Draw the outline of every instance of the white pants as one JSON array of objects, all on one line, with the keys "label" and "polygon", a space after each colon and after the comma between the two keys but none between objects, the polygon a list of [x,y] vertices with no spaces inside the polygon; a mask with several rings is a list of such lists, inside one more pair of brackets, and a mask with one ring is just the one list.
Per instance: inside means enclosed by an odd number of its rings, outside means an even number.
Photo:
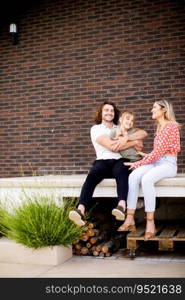
[{"label": "white pants", "polygon": [[135,169],[129,176],[129,188],[127,200],[127,209],[136,209],[137,200],[138,200],[140,184],[141,184],[144,197],[145,212],[155,212],[156,201],[155,190],[154,184],[163,178],[168,177],[175,177],[177,173],[177,157],[170,155],[165,155],[155,162],[150,164],[144,165]]}]

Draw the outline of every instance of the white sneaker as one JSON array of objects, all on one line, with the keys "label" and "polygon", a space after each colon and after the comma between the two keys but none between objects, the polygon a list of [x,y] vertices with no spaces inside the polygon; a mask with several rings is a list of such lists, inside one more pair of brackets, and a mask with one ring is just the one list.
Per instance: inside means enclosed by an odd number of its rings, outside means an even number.
[{"label": "white sneaker", "polygon": [[74,222],[77,226],[81,227],[81,226],[85,225],[85,221],[83,220],[83,216],[79,211],[71,210],[69,213],[69,219]]},{"label": "white sneaker", "polygon": [[124,221],[125,219],[125,213],[122,207],[118,205],[117,207],[112,210],[112,215],[114,215],[115,216],[117,220]]}]

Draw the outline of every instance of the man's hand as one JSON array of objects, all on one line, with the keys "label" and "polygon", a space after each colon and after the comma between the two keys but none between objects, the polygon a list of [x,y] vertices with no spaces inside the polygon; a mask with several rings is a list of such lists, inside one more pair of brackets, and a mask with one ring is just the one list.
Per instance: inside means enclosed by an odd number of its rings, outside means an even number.
[{"label": "man's hand", "polygon": [[134,147],[136,150],[137,151],[141,151],[143,148],[143,141],[141,140],[135,140],[134,143],[135,143]]},{"label": "man's hand", "polygon": [[114,140],[111,144],[111,151],[114,152],[118,152],[122,150],[122,149],[125,145],[128,139],[128,134],[127,136],[121,137],[118,138]]},{"label": "man's hand", "polygon": [[142,140],[148,135],[147,132],[141,129],[135,128],[135,132],[129,135],[129,141],[140,140]]}]

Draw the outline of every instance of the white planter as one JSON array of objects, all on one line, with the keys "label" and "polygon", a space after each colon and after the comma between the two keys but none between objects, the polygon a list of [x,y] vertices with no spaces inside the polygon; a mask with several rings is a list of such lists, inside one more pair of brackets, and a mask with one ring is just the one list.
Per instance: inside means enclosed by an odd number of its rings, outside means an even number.
[{"label": "white planter", "polygon": [[39,249],[32,249],[24,246],[15,242],[4,237],[0,238],[0,262],[13,263],[29,264],[50,265],[58,265],[64,262],[72,257],[72,246],[67,247],[61,246],[46,247]]}]

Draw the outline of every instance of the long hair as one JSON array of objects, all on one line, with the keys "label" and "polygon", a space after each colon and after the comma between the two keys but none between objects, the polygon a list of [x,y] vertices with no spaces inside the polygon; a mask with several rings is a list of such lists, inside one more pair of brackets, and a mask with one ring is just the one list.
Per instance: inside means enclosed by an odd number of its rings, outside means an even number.
[{"label": "long hair", "polygon": [[102,122],[102,112],[103,106],[107,104],[112,106],[114,109],[114,117],[113,122],[116,126],[118,124],[120,115],[120,112],[116,106],[113,102],[105,101],[99,108],[95,114],[95,116],[94,120],[96,124],[101,124]]},{"label": "long hair", "polygon": [[133,116],[133,127],[135,123],[135,117],[133,113],[129,111],[124,111],[121,115],[120,119],[119,120],[121,125],[121,127],[123,123],[126,116],[126,115],[130,115]]},{"label": "long hair", "polygon": [[[160,107],[165,109],[164,115],[164,119],[168,121],[173,121],[177,123],[177,124],[180,128],[180,124],[176,122],[176,121],[175,114],[173,108],[173,106],[171,102],[166,100],[158,100],[154,102],[158,104],[159,106],[160,104]],[[160,126],[159,127],[159,122],[157,125],[157,130],[158,130]]]}]

